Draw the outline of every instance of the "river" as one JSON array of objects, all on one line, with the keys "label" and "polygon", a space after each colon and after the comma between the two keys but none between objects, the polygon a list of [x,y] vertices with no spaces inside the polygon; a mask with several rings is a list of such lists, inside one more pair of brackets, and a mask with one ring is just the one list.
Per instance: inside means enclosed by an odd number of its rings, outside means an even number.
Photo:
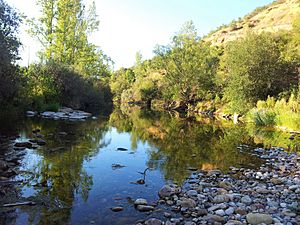
[{"label": "river", "polygon": [[[218,121],[213,119],[192,117],[187,118],[178,114],[145,111],[134,108],[116,109],[108,116],[102,116],[82,122],[57,121],[39,118],[19,118],[15,120],[6,120],[1,123],[0,134],[12,133],[21,135],[16,141],[27,141],[36,135],[33,130],[40,130],[39,135],[47,144],[34,149],[26,149],[17,170],[19,174],[13,179],[24,181],[18,185],[16,190],[20,199],[36,201],[38,205],[15,208],[9,210],[1,208],[1,224],[91,224],[116,225],[133,224],[138,220],[152,217],[157,212],[149,213],[138,212],[134,207],[133,201],[138,198],[145,198],[150,203],[155,203],[158,199],[157,192],[166,183],[172,182],[183,185],[187,177],[197,170],[206,170],[219,169],[225,172],[229,170],[229,166],[242,167],[258,167],[262,162],[250,154],[251,150],[257,146],[279,146],[298,151],[300,140],[289,140],[289,134],[269,129],[258,129],[248,124],[233,125],[230,121]],[[110,209],[120,205],[124,210],[120,212],[114,212]]]}]

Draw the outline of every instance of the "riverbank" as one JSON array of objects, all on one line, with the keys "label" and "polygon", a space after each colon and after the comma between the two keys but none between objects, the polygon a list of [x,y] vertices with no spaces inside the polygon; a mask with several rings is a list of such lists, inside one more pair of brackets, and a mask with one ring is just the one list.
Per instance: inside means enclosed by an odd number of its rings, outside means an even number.
[{"label": "riverbank", "polygon": [[191,225],[202,224],[225,224],[229,225],[250,224],[299,224],[300,218],[300,156],[296,154],[286,152],[280,148],[265,149],[261,148],[257,148],[252,153],[266,162],[258,169],[251,169],[231,167],[231,170],[227,175],[218,170],[194,172],[186,181],[184,185],[180,187],[174,184],[164,185],[158,193],[160,198],[157,203],[155,210],[160,212],[157,217],[146,220],[144,224],[149,225],[164,224],[168,225],[177,224]]}]

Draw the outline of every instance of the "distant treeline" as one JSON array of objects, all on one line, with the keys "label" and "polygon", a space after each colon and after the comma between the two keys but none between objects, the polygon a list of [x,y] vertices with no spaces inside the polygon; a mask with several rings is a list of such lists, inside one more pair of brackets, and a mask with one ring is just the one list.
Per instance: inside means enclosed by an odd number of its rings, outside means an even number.
[{"label": "distant treeline", "polygon": [[299,75],[300,62],[300,13],[295,20],[291,31],[279,31],[275,33],[256,33],[249,31],[242,37],[221,46],[215,46],[211,43],[206,42],[199,37],[192,22],[187,22],[177,34],[172,38],[172,42],[166,46],[156,46],[155,55],[152,59],[143,61],[141,55],[137,53],[135,66],[129,68],[122,68],[114,73],[111,78],[110,83],[115,102],[136,102],[166,109],[174,109],[217,112],[231,114],[236,113],[242,115],[248,115],[251,120],[261,125],[268,125],[272,124],[281,125],[286,123],[284,118],[293,118],[291,124],[299,120],[300,106]]}]

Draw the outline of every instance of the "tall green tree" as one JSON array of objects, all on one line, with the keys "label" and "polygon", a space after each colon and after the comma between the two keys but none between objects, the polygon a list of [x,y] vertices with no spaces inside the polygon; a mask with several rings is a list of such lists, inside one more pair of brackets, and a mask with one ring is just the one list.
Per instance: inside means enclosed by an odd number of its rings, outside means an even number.
[{"label": "tall green tree", "polygon": [[216,53],[212,47],[202,42],[197,35],[196,29],[191,21],[185,23],[179,33],[173,37],[173,40],[170,46],[164,47],[158,49],[158,55],[160,55],[164,58],[163,62],[166,73],[165,77],[169,87],[169,94],[176,100],[184,102],[186,104],[205,99],[207,96],[211,96],[214,90],[214,79],[218,65],[218,59]]},{"label": "tall green tree", "polygon": [[225,91],[224,95],[231,111],[242,113],[253,107],[257,100],[266,99],[268,95],[273,96],[277,96],[280,92],[288,90],[292,85],[297,83],[295,68],[281,58],[281,53],[279,45],[271,35],[266,33],[258,35],[258,34],[249,33],[242,39],[234,41],[228,44],[222,59],[223,77],[223,81],[225,84]]},{"label": "tall green tree", "polygon": [[12,7],[2,0],[0,0],[0,105],[7,104],[12,103],[12,102],[18,94],[20,77],[19,77],[17,68],[14,64],[19,57],[18,54],[18,49],[20,45],[19,39],[17,37],[18,30],[20,19],[18,15]]},{"label": "tall green tree", "polygon": [[108,73],[108,68],[110,59],[95,45],[89,42],[88,38],[93,32],[97,31],[99,25],[99,21],[97,17],[95,2],[93,2],[89,8],[86,8],[82,0],[38,0],[37,3],[41,10],[41,17],[30,20],[32,27],[31,25],[30,33],[37,37],[43,46],[43,50],[40,54],[42,60],[46,62],[53,61],[67,65],[69,65],[79,72],[88,77],[94,77]]}]

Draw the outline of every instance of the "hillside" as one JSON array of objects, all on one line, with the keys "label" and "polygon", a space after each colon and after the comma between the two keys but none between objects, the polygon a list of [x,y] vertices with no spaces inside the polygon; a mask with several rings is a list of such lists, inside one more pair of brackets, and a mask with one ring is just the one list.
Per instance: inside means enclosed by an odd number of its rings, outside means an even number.
[{"label": "hillside", "polygon": [[230,24],[226,26],[223,26],[215,31],[212,32],[204,38],[204,40],[212,43],[212,45],[220,45],[227,42],[234,40],[242,36],[249,30],[259,33],[264,31],[269,32],[276,32],[280,30],[288,30],[292,29],[292,24],[296,15],[300,12],[299,0],[277,0],[269,5],[259,8],[254,11],[238,21],[234,21]]}]

